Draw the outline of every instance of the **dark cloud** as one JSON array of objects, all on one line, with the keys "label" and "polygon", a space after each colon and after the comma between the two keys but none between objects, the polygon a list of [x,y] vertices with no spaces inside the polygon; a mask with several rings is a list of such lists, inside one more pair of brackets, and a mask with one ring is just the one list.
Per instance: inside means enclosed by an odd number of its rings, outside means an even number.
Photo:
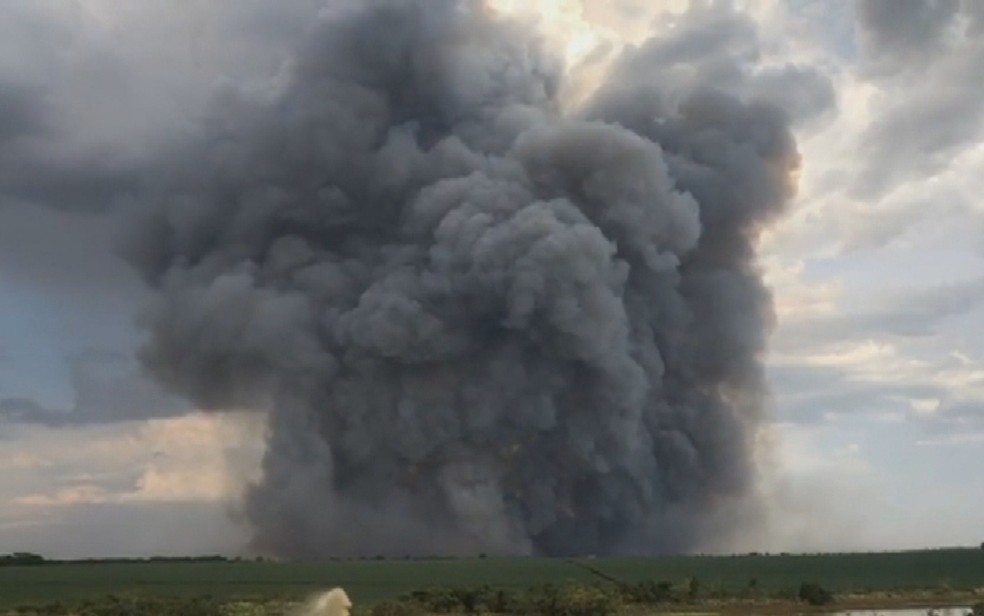
[{"label": "dark cloud", "polygon": [[[0,33],[21,41],[16,55],[23,59],[23,71],[0,65],[0,218],[9,200],[20,200],[62,208],[104,212],[116,197],[133,182],[135,169],[132,161],[112,150],[85,144],[84,131],[71,124],[71,101],[66,99],[77,93],[61,79],[67,68],[65,57],[52,54],[43,48],[45,43],[72,49],[80,36],[62,20],[56,18],[58,9],[41,1],[35,6],[15,1],[0,8],[0,16],[4,21]],[[26,37],[18,29],[31,32],[32,37]]]},{"label": "dark cloud", "polygon": [[102,152],[95,151],[75,157],[52,159],[41,153],[23,156],[19,154],[3,156],[4,165],[0,169],[0,200],[11,199],[60,207],[77,211],[104,212],[113,208],[114,202],[136,186],[136,170],[123,163],[100,160]]},{"label": "dark cloud", "polygon": [[119,154],[105,148],[81,147],[72,144],[65,129],[57,126],[58,115],[48,100],[50,93],[38,86],[0,83],[0,216],[10,200],[48,205],[59,208],[79,211],[102,212],[110,209],[114,202],[135,186],[138,171],[133,161],[123,160]]},{"label": "dark cloud", "polygon": [[795,122],[808,124],[816,120],[828,118],[836,110],[837,98],[832,84],[828,75],[813,67],[787,64],[777,67],[772,67],[757,72],[754,76],[751,91],[754,96],[774,104],[787,111]]},{"label": "dark cloud", "polygon": [[779,350],[819,349],[854,341],[889,338],[928,338],[939,334],[949,320],[969,315],[984,302],[984,278],[973,278],[962,281],[903,291],[871,298],[868,307],[850,307],[834,314],[801,319],[791,318],[784,323],[782,334],[777,340]]},{"label": "dark cloud", "polygon": [[900,2],[874,1],[858,3],[858,35],[868,52],[861,66],[882,90],[873,103],[873,120],[860,137],[859,146],[863,162],[854,187],[856,196],[868,198],[880,196],[899,183],[932,176],[949,166],[958,149],[981,140],[984,123],[984,92],[976,85],[984,79],[984,67],[979,60],[984,52],[984,39],[975,34],[975,9],[953,2],[915,0]]},{"label": "dark cloud", "polygon": [[984,33],[984,5],[976,0],[961,0],[961,8],[968,20],[969,33],[974,36],[979,36]]},{"label": "dark cloud", "polygon": [[860,42],[869,62],[878,70],[917,69],[924,66],[946,48],[948,32],[952,29],[960,6],[958,0],[858,0],[855,5]]},{"label": "dark cloud", "polygon": [[894,195],[862,209],[848,218],[840,211],[832,208],[824,215],[825,223],[834,229],[840,242],[840,254],[888,247],[904,238],[911,240],[918,237],[920,242],[952,245],[955,234],[970,229],[970,225],[984,225],[984,218],[975,212],[972,196],[962,186],[951,183],[937,183],[937,185]]},{"label": "dark cloud", "polygon": [[98,4],[11,0],[0,7],[0,53],[18,58],[18,63],[0,63],[0,224],[5,204],[13,199],[76,212],[105,213],[119,205],[140,181],[161,145],[191,128],[218,81],[228,80],[260,87],[276,75],[285,59],[283,51],[305,28],[322,3],[314,0],[292,0],[278,3],[276,9],[253,0],[226,6],[195,2],[176,12],[171,2],[153,0],[102,14]]},{"label": "dark cloud", "polygon": [[864,156],[863,173],[858,176],[854,192],[861,197],[878,196],[902,182],[917,180],[935,175],[952,163],[955,154],[969,143],[976,143],[981,137],[981,127],[984,122],[984,94],[972,84],[984,78],[984,68],[970,54],[954,59],[945,76],[930,76],[925,79],[925,86],[913,88],[903,96],[888,98],[884,110],[863,133],[861,152]]},{"label": "dark cloud", "polygon": [[[702,45],[674,40],[628,54],[592,103],[573,118],[559,113],[560,67],[525,27],[493,16],[476,2],[372,2],[334,8],[321,16],[276,91],[256,95],[225,89],[195,140],[161,163],[138,202],[129,257],[158,296],[141,318],[150,336],[141,357],[159,379],[204,407],[255,406],[271,409],[264,477],[248,494],[246,509],[259,548],[295,558],[356,553],[456,552],[618,553],[690,549],[711,539],[708,524],[727,517],[721,504],[742,499],[754,483],[752,443],[764,389],[760,358],[771,319],[770,299],[754,265],[754,238],[788,200],[798,159],[784,111],[759,101],[754,87],[724,91],[751,78],[718,44],[698,63]],[[747,21],[710,16],[694,40],[735,43],[751,38]],[[681,79],[686,63],[699,65],[695,78]],[[746,64],[755,54],[737,50]]]},{"label": "dark cloud", "polygon": [[24,138],[45,132],[48,128],[45,123],[44,102],[35,87],[25,84],[6,82],[0,82],[0,152]]},{"label": "dark cloud", "polygon": [[777,416],[784,422],[807,425],[812,425],[835,421],[853,422],[862,417],[869,417],[880,414],[896,414],[912,417],[910,400],[934,399],[944,394],[943,389],[933,381],[919,382],[872,381],[857,378],[856,366],[818,366],[808,362],[798,363],[793,359],[768,367],[769,382],[774,384],[777,392],[774,399]]},{"label": "dark cloud", "polygon": [[75,401],[70,409],[52,409],[28,398],[18,397],[0,397],[0,420],[11,422],[41,424],[55,427],[145,419],[183,414],[189,410],[187,404],[166,393],[154,382],[140,373],[132,360],[113,352],[101,352],[92,350],[73,357],[70,362],[70,381]]},{"label": "dark cloud", "polygon": [[939,404],[923,412],[912,415],[913,425],[925,435],[924,443],[955,444],[967,439],[978,441],[984,437],[984,398],[967,398],[944,391],[939,391],[935,397]]},{"label": "dark cloud", "polygon": [[[148,169],[158,165],[164,144],[179,138],[195,120],[219,80],[229,79],[241,84],[261,83],[277,73],[283,61],[282,48],[302,30],[320,3],[304,0],[278,3],[276,10],[261,2],[239,2],[235,7],[193,3],[176,12],[171,2],[154,0],[104,13],[101,4],[34,0],[13,0],[0,4],[0,288],[5,304],[23,310],[25,305],[43,305],[46,326],[23,336],[38,335],[38,344],[70,349],[90,345],[117,349],[130,354],[137,341],[132,321],[145,291],[135,273],[115,253],[117,214]],[[19,398],[16,389],[0,391],[6,419],[18,416],[53,424],[123,419],[129,406],[132,418],[160,414],[161,394],[133,366],[108,381],[72,374],[77,400],[68,408],[47,409],[30,399]],[[15,365],[27,343],[10,344],[10,374],[22,369]]]},{"label": "dark cloud", "polygon": [[31,399],[20,397],[9,397],[0,399],[0,416],[10,421],[21,422],[40,423],[50,425],[62,425],[61,416],[66,413],[51,410]]},{"label": "dark cloud", "polygon": [[926,413],[919,417],[923,426],[928,428],[937,434],[945,434],[958,437],[962,435],[981,436],[984,432],[984,399],[972,399],[943,396],[939,408],[930,413]]},{"label": "dark cloud", "polygon": [[783,422],[807,426],[838,424],[845,426],[854,426],[866,421],[903,424],[922,438],[944,442],[960,440],[967,437],[979,438],[984,431],[984,400],[972,397],[954,388],[948,380],[938,378],[941,373],[959,373],[960,369],[969,370],[951,357],[923,361],[923,370],[904,375],[877,374],[877,368],[854,365],[832,365],[820,366],[788,360],[768,367],[768,376],[778,391],[774,401],[777,413]]},{"label": "dark cloud", "polygon": [[673,105],[679,102],[678,97],[701,85],[709,84],[749,100],[762,100],[783,109],[793,122],[808,123],[823,117],[836,107],[836,96],[829,77],[815,67],[791,63],[765,64],[757,27],[749,17],[723,5],[698,6],[680,16],[665,33],[627,51],[616,68],[618,76],[614,81],[625,84],[650,98],[652,103]]},{"label": "dark cloud", "polygon": [[[977,277],[958,282],[872,297],[867,308],[849,307],[842,312],[828,316],[784,320],[773,346],[777,358],[768,366],[768,376],[776,391],[775,402],[777,413],[783,420],[798,423],[815,423],[834,419],[847,420],[884,413],[905,417],[930,432],[958,434],[960,422],[954,420],[960,413],[950,411],[951,402],[968,394],[952,383],[969,376],[974,369],[958,356],[946,354],[946,349],[974,344],[976,332],[970,333],[961,324],[957,340],[951,337],[950,324],[956,321],[975,323],[984,299],[984,279]],[[892,355],[865,356],[863,346],[870,343],[892,350]],[[929,403],[940,400],[941,408],[933,412],[917,412],[912,403]]]},{"label": "dark cloud", "polygon": [[0,206],[0,268],[6,288],[26,289],[51,299],[53,303],[71,305],[73,312],[116,314],[120,320],[131,320],[135,302],[144,294],[140,280],[115,253],[114,243],[118,238],[118,223],[108,216],[93,216],[85,212],[40,207],[36,204],[17,202]]}]

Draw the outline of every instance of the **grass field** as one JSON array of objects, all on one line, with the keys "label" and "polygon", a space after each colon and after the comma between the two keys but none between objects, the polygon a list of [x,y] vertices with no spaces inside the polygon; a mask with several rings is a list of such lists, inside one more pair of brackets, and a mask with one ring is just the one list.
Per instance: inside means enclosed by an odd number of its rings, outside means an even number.
[{"label": "grass field", "polygon": [[436,587],[488,585],[518,589],[546,583],[601,581],[588,567],[626,582],[649,580],[677,581],[696,576],[704,588],[717,588],[739,594],[753,579],[759,592],[794,591],[802,581],[812,581],[838,593],[854,591],[894,591],[938,588],[965,589],[984,588],[984,549],[967,549],[913,552],[830,555],[781,555],[706,557],[701,556],[646,559],[594,559],[574,561],[535,558],[385,561],[344,561],[309,564],[244,562],[63,564],[0,567],[0,608],[38,601],[72,601],[114,594],[169,596],[211,595],[217,598],[297,598],[337,584],[346,588],[357,604],[366,605],[415,590]]}]

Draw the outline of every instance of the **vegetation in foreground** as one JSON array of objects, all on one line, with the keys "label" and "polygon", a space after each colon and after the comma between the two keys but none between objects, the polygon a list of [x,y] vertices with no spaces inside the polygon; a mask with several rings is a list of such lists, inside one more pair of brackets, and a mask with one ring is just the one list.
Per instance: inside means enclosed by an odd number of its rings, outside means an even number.
[{"label": "vegetation in foreground", "polygon": [[[500,615],[505,616],[642,616],[648,614],[787,614],[813,609],[854,609],[871,605],[852,603],[842,606],[834,606],[835,599],[832,593],[815,583],[804,582],[795,597],[756,598],[707,594],[694,577],[684,583],[653,582],[635,584],[545,585],[514,591],[483,586],[472,588],[434,588],[415,591],[399,598],[381,601],[369,606],[357,606],[354,616]],[[305,614],[301,602],[279,599],[221,600],[210,597],[161,597],[109,595],[100,599],[75,602],[49,602],[22,605],[0,613],[6,616],[331,616],[319,614]],[[984,616],[984,602],[977,601],[970,616]],[[883,604],[882,609],[912,604]],[[938,597],[934,607],[940,607],[941,601]],[[935,612],[930,608],[926,613],[931,616]]]},{"label": "vegetation in foreground", "polygon": [[[984,549],[877,554],[700,556],[647,559],[555,559],[521,558],[338,561],[323,563],[285,563],[233,561],[215,557],[86,563],[54,562],[21,553],[0,562],[0,614],[103,616],[272,616],[297,613],[295,608],[309,595],[335,585],[344,587],[356,601],[356,616],[420,616],[424,614],[508,614],[516,616],[634,616],[662,612],[765,613],[868,607],[936,607],[973,604],[984,599]],[[984,616],[984,606],[975,613]]]}]

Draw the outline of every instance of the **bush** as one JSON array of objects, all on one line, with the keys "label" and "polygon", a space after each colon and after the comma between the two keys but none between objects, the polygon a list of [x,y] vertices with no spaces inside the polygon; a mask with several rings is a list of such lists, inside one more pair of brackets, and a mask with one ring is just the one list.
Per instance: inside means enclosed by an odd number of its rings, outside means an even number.
[{"label": "bush", "polygon": [[664,603],[674,601],[673,585],[667,581],[660,581],[650,580],[631,585],[627,585],[622,588],[622,594],[625,600],[632,603],[653,604]]},{"label": "bush", "polygon": [[570,586],[560,587],[552,585],[546,585],[532,591],[528,595],[525,609],[521,612],[536,614],[542,616],[609,616],[618,610],[620,602],[617,596],[598,587],[592,586]]},{"label": "bush", "polygon": [[235,601],[226,603],[222,607],[222,612],[223,616],[265,616],[268,611],[268,605],[265,603],[249,601]]},{"label": "bush", "polygon": [[515,614],[521,612],[523,602],[521,597],[516,592],[499,589],[490,592],[486,598],[486,608],[489,612],[497,614]]},{"label": "bush", "polygon": [[370,616],[422,616],[425,612],[424,608],[419,604],[413,601],[407,600],[389,600],[374,605],[370,611]]},{"label": "bush", "polygon": [[96,601],[86,601],[80,604],[72,613],[78,616],[224,616],[222,605],[209,597],[183,598],[122,598],[113,595],[109,595],[103,599]]},{"label": "bush", "polygon": [[701,595],[714,594],[714,590],[704,591],[700,582],[696,577],[684,579],[675,584],[668,581],[649,580],[633,584],[620,584],[618,590],[621,597],[625,602],[638,604],[655,605],[670,603],[683,603],[696,601]]},{"label": "bush", "polygon": [[815,606],[830,604],[833,600],[833,594],[816,583],[803,582],[800,587],[798,595],[799,600]]},{"label": "bush", "polygon": [[433,588],[425,590],[415,591],[407,597],[403,597],[401,602],[406,603],[413,603],[417,605],[425,611],[433,613],[447,613],[461,611],[462,607],[459,602],[459,598],[454,589],[446,588]]},{"label": "bush", "polygon": [[984,602],[977,602],[971,609],[970,616],[984,616]]},{"label": "bush", "polygon": [[515,593],[509,591],[496,589],[486,585],[472,588],[435,588],[413,592],[402,599],[415,602],[428,612],[437,613],[443,613],[462,612],[470,614],[481,612],[506,613],[515,613],[520,603]]},{"label": "bush", "polygon": [[378,604],[372,611],[372,616],[418,616],[424,613],[446,614],[451,613],[477,614],[481,613],[541,616],[611,616],[621,603],[617,593],[597,586],[557,585],[547,585],[531,588],[524,593],[484,586],[472,588],[435,588],[413,592],[399,600]]},{"label": "bush", "polygon": [[51,603],[36,605],[21,605],[14,608],[13,613],[23,616],[37,616],[41,615],[50,616],[57,616],[72,613],[68,606],[60,602],[51,602]]},{"label": "bush", "polygon": [[701,585],[697,577],[692,577],[688,582],[688,598],[692,601],[696,600],[700,593],[701,589]]},{"label": "bush", "polygon": [[565,616],[608,616],[617,611],[620,602],[617,597],[601,588],[588,586],[572,587],[564,595],[567,607]]}]

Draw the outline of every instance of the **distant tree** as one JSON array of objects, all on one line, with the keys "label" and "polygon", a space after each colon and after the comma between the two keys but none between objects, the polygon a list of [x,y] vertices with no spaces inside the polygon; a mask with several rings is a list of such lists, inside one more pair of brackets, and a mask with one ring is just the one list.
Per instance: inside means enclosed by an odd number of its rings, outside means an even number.
[{"label": "distant tree", "polygon": [[15,566],[22,565],[37,565],[45,563],[45,559],[41,556],[37,554],[26,552],[17,552],[0,556],[0,566],[5,565]]}]

